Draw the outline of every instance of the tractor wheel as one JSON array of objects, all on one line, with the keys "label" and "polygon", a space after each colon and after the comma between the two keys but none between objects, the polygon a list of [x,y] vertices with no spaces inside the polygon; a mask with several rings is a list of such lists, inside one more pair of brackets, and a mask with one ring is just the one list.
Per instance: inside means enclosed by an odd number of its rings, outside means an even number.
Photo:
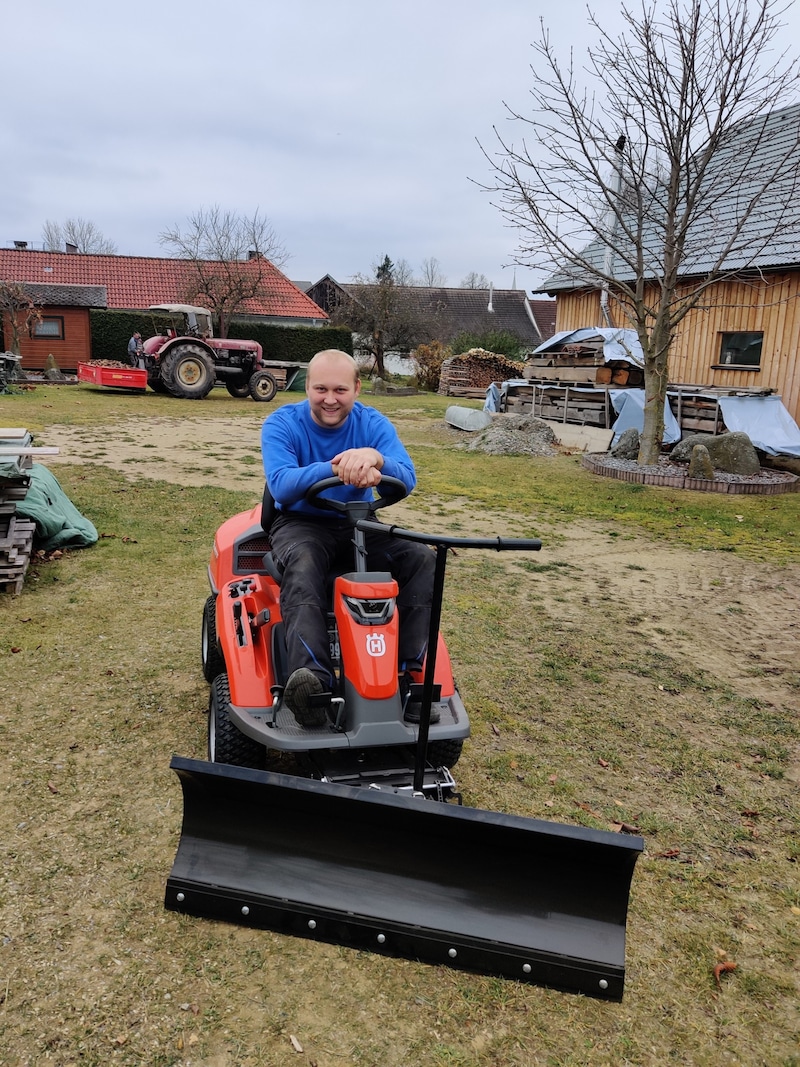
[{"label": "tractor wheel", "polygon": [[167,395],[168,393],[167,387],[160,377],[153,377],[147,380],[151,389],[155,392],[162,395]]},{"label": "tractor wheel", "polygon": [[215,677],[225,671],[225,661],[219,650],[217,642],[216,617],[216,598],[210,594],[204,605],[202,620],[201,645],[202,665],[204,677],[208,683],[212,683]]},{"label": "tractor wheel", "polygon": [[225,380],[225,387],[231,396],[237,398],[247,398],[250,394],[249,380],[241,382],[234,380]]},{"label": "tractor wheel", "polygon": [[204,399],[214,386],[215,374],[213,362],[205,350],[197,344],[181,344],[172,349],[162,359],[162,377],[168,391],[176,397],[187,399]]},{"label": "tractor wheel", "polygon": [[267,402],[272,400],[276,394],[278,389],[276,380],[268,371],[262,370],[253,374],[249,380],[248,385],[249,394],[256,401],[260,401]]},{"label": "tractor wheel", "polygon": [[428,745],[427,754],[427,759],[433,766],[450,768],[454,767],[460,758],[463,746],[463,739],[458,738],[432,742]]},{"label": "tractor wheel", "polygon": [[263,769],[265,762],[265,748],[240,732],[231,720],[229,711],[230,701],[230,691],[227,673],[220,673],[213,681],[210,694],[208,724],[208,755],[211,762],[258,769]]}]

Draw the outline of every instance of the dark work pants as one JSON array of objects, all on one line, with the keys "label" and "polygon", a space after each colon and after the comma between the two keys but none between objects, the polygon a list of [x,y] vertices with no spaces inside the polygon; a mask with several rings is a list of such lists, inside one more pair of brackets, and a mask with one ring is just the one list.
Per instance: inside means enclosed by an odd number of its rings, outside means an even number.
[{"label": "dark work pants", "polygon": [[[328,599],[326,589],[331,568],[341,565],[343,571],[355,571],[351,525],[337,521],[322,521],[279,515],[271,526],[270,537],[273,553],[285,568],[281,583],[280,606],[285,627],[289,672],[305,666],[317,674],[329,690],[333,683],[327,626]],[[391,536],[387,533],[366,532],[368,570],[389,571],[399,584],[397,603],[400,622],[398,669],[402,671],[410,664],[422,665],[427,645],[436,555],[430,547]]]}]

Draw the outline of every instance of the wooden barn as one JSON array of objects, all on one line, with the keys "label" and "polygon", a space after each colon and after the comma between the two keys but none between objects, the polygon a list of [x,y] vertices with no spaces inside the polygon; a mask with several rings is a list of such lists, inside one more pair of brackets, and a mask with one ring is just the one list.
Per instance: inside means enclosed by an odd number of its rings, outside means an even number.
[{"label": "wooden barn", "polygon": [[[796,422],[800,422],[800,207],[795,196],[771,208],[785,213],[788,222],[779,240],[754,254],[752,249],[758,247],[757,220],[753,220],[753,248],[747,248],[747,233],[724,265],[729,274],[709,287],[699,307],[689,313],[679,326],[670,354],[669,375],[671,384],[727,389],[769,390],[778,395]],[[556,332],[595,326],[632,327],[621,305],[609,294],[607,318],[603,313],[603,291],[581,283],[566,273],[549,277],[542,291],[557,297]],[[749,150],[751,166],[756,174],[794,149],[794,172],[788,179],[793,188],[800,170],[800,105],[794,105],[738,129],[735,135],[743,151]],[[689,259],[692,264],[691,274],[687,270],[685,291],[689,291],[714,257],[713,241],[725,241],[725,232],[717,225],[715,234],[695,234],[697,245]],[[657,302],[658,288],[654,281],[647,294],[653,305]],[[716,222],[723,216],[727,206],[720,203]],[[728,207],[732,214],[737,208],[732,202]]]}]

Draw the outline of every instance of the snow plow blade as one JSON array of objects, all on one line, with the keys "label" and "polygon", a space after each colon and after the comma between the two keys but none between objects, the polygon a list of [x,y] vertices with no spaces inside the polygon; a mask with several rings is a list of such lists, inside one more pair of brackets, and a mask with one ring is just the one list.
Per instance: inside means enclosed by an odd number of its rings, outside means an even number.
[{"label": "snow plow blade", "polygon": [[386,954],[515,979],[611,1000],[621,1000],[624,985],[626,916],[633,869],[643,845],[641,838],[441,803],[378,790],[339,785],[173,756],[171,764],[182,784],[184,807],[182,834],[164,898],[167,909]]}]

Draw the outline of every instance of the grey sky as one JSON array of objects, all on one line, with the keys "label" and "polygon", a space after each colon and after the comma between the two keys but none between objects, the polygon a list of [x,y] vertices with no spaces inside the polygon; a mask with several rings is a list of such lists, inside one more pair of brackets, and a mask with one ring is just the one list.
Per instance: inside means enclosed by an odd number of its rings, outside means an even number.
[{"label": "grey sky", "polygon": [[[165,255],[157,235],[200,207],[214,205],[249,216],[258,208],[269,218],[291,256],[285,269],[290,278],[315,280],[328,272],[343,282],[387,253],[419,270],[424,259],[435,256],[451,286],[472,270],[483,273],[498,287],[511,287],[516,239],[489,198],[468,179],[487,181],[490,171],[475,139],[493,149],[492,125],[507,122],[503,102],[525,111],[540,14],[565,60],[572,45],[578,58],[590,39],[584,0],[502,0],[494,5],[472,0],[307,0],[295,4],[270,0],[146,0],[118,6],[105,0],[42,0],[6,7],[0,85],[5,105],[0,131],[3,176],[0,203],[0,246],[21,239],[41,248],[43,223],[76,215],[91,220],[126,255]],[[517,266],[517,287],[531,289],[539,277]],[[600,0],[592,8],[617,22],[619,7]]]}]

